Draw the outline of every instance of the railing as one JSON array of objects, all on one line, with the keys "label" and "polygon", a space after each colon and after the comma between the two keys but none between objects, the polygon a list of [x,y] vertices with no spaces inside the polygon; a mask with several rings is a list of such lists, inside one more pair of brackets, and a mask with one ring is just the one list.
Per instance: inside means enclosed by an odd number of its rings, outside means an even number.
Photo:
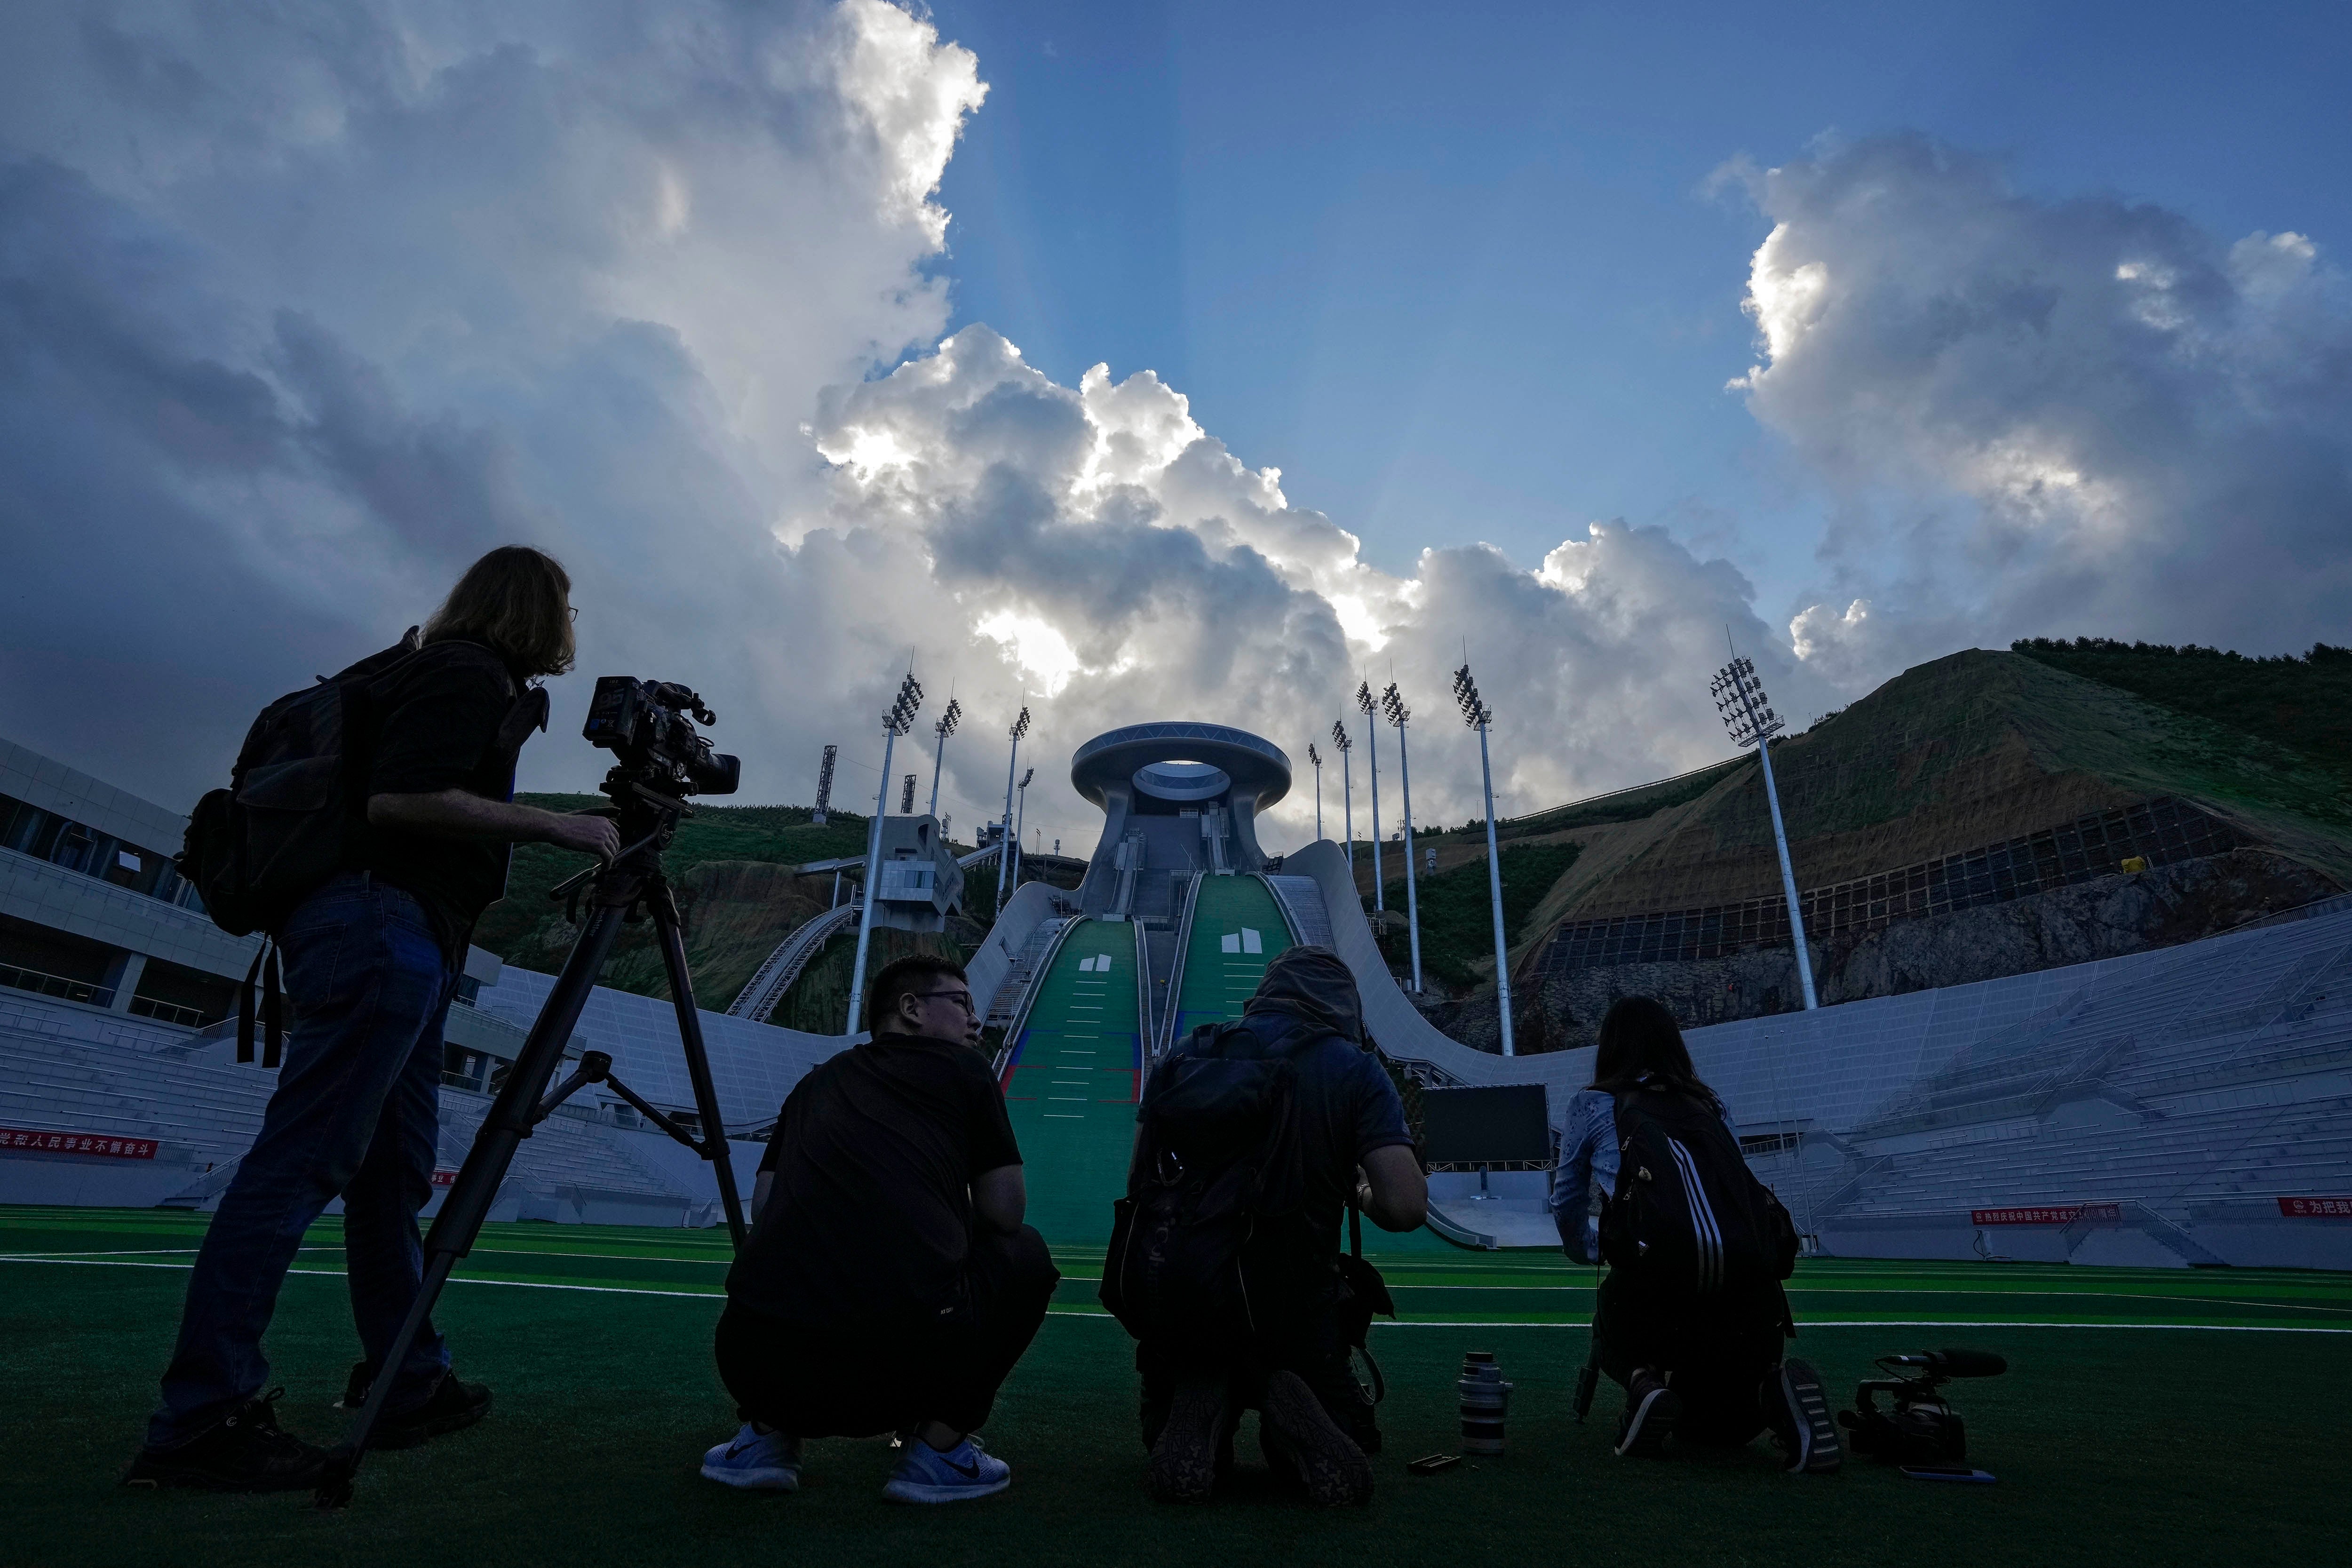
[{"label": "railing", "polygon": [[0,964],[0,985],[106,1008],[112,1007],[117,994],[115,988],[100,984],[55,975],[15,965]]},{"label": "railing", "polygon": [[127,1006],[130,1013],[170,1024],[194,1028],[201,1028],[218,1021],[226,1015],[212,1015],[203,1008],[163,1002],[148,997],[134,995]]}]

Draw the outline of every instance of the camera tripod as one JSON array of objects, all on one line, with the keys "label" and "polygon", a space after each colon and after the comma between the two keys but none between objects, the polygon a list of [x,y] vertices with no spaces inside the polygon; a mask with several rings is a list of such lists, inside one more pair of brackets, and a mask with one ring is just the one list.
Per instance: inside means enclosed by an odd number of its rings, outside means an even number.
[{"label": "camera tripod", "polygon": [[[344,1441],[328,1455],[315,1494],[320,1508],[343,1506],[395,1376],[456,1265],[473,1247],[521,1141],[565,1100],[590,1083],[604,1082],[656,1127],[713,1164],[733,1244],[741,1248],[745,1224],[690,981],[677,906],[659,858],[690,805],[650,784],[641,771],[615,766],[601,786],[616,809],[623,847],[611,865],[591,868],[551,890],[551,898],[588,900],[589,916],[509,1070],[424,1243],[423,1279],[416,1300],[372,1380],[368,1397]],[[698,1111],[698,1137],[610,1076],[611,1058],[603,1052],[583,1052],[578,1069],[543,1097],[623,923],[639,911],[652,918],[662,953]]]}]

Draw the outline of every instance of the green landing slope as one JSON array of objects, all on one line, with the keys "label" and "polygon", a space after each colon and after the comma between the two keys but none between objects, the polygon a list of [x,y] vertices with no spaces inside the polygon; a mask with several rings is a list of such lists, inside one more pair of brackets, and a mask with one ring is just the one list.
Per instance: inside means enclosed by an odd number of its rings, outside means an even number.
[{"label": "green landing slope", "polygon": [[1197,887],[1171,1039],[1179,1039],[1198,1025],[1239,1018],[1245,1002],[1254,994],[1272,957],[1292,944],[1288,926],[1270,890],[1259,878],[1237,876],[1202,876]]},{"label": "green landing slope", "polygon": [[1085,921],[1066,938],[1040,984],[1003,1078],[1008,1110],[1024,1155],[1028,1198],[1027,1218],[1055,1247],[1108,1241],[1113,1200],[1124,1191],[1142,1061],[1134,926],[1122,922]]}]

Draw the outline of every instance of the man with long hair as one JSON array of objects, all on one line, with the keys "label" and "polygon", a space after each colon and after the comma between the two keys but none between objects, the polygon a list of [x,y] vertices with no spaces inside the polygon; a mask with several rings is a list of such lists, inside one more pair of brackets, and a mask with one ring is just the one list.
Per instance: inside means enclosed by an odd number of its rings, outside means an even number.
[{"label": "man with long hair", "polygon": [[352,1306],[364,1352],[346,1397],[384,1374],[397,1379],[373,1442],[379,1447],[411,1446],[476,1422],[488,1410],[489,1391],[454,1377],[445,1341],[427,1325],[400,1368],[380,1363],[420,1289],[422,1247],[415,1218],[432,1194],[445,1020],[477,917],[503,893],[509,845],[540,841],[611,859],[619,845],[610,819],[549,812],[511,802],[516,757],[531,727],[544,727],[545,699],[530,683],[570,669],[575,654],[569,577],[552,557],[523,546],[496,548],[469,567],[421,633],[335,678],[347,688],[345,764],[365,770],[345,865],[297,904],[269,932],[280,948],[293,1021],[277,1087],[200,1247],[162,1398],[126,1483],[249,1491],[308,1489],[325,1452],[277,1426],[261,1343],[281,1284],[308,1226],[340,1196]]},{"label": "man with long hair", "polygon": [[[1806,1362],[1780,1356],[1783,1336],[1794,1332],[1781,1283],[1794,1258],[1795,1234],[1778,1201],[1749,1173],[1720,1097],[1699,1077],[1673,1014],[1653,997],[1615,1000],[1601,1024],[1592,1082],[1570,1103],[1550,1202],[1565,1252],[1575,1261],[1612,1265],[1596,1291],[1591,1363],[1627,1390],[1614,1449],[1621,1456],[1657,1457],[1671,1436],[1703,1445],[1738,1447],[1770,1427],[1790,1470],[1835,1470],[1843,1451],[1818,1376]],[[1636,1216],[1661,1213],[1681,1216],[1643,1237]],[[1697,1266],[1685,1268],[1675,1242],[1692,1241]]]}]

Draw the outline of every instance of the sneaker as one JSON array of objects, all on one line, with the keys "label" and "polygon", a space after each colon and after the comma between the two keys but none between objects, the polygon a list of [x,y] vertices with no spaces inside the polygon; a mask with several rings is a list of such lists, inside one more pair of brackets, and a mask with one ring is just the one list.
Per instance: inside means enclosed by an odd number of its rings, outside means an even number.
[{"label": "sneaker", "polygon": [[700,1472],[706,1479],[742,1489],[795,1491],[800,1484],[801,1447],[799,1440],[780,1431],[763,1431],[746,1421],[732,1440],[710,1447],[704,1456]]},{"label": "sneaker", "polygon": [[1190,1378],[1178,1384],[1166,1423],[1151,1451],[1146,1476],[1146,1491],[1152,1500],[1168,1503],[1206,1502],[1213,1493],[1218,1469],[1217,1459],[1226,1415],[1226,1389],[1222,1380]]},{"label": "sneaker", "polygon": [[491,1392],[482,1384],[461,1382],[452,1372],[446,1372],[430,1394],[417,1405],[398,1413],[387,1412],[381,1415],[368,1441],[372,1449],[400,1449],[420,1445],[432,1438],[469,1426],[486,1416],[492,1404]]},{"label": "sneaker", "polygon": [[1788,1471],[1819,1474],[1833,1473],[1842,1466],[1843,1446],[1827,1395],[1817,1373],[1808,1363],[1791,1357],[1767,1376],[1762,1392],[1763,1406]]},{"label": "sneaker", "polygon": [[1004,1490],[1010,1486],[1010,1466],[984,1451],[976,1437],[967,1436],[953,1448],[942,1453],[919,1438],[908,1443],[883,1489],[886,1500],[911,1503],[950,1503],[989,1496]]},{"label": "sneaker", "polygon": [[1659,1458],[1681,1412],[1681,1399],[1653,1368],[1636,1368],[1628,1384],[1626,1407],[1620,1423],[1614,1451],[1618,1456]]},{"label": "sneaker", "polygon": [[121,1482],[134,1488],[187,1487],[223,1492],[257,1492],[311,1489],[328,1452],[280,1429],[276,1423],[273,1406],[284,1393],[282,1388],[247,1403],[197,1437],[169,1450],[142,1449]]},{"label": "sneaker", "polygon": [[363,1358],[353,1363],[347,1376],[346,1387],[341,1399],[334,1407],[340,1410],[355,1413],[363,1406],[373,1383],[373,1369],[367,1359]]},{"label": "sneaker", "polygon": [[1372,1465],[1357,1443],[1335,1422],[1305,1382],[1293,1372],[1278,1371],[1270,1374],[1260,1413],[1261,1434],[1270,1450],[1277,1453],[1305,1487],[1310,1502],[1319,1507],[1360,1507],[1370,1504],[1373,1484]]}]

